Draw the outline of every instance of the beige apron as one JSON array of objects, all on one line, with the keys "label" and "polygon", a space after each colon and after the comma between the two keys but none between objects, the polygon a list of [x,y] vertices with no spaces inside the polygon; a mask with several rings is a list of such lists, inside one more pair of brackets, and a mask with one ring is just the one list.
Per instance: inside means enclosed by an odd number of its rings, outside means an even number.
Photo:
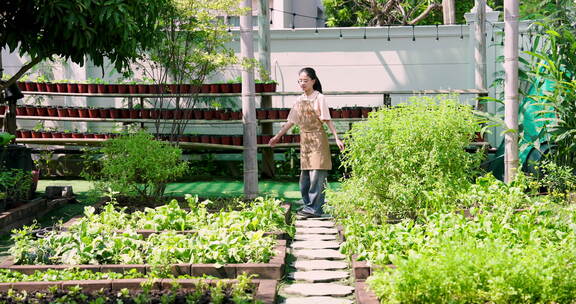
[{"label": "beige apron", "polygon": [[323,128],[323,124],[318,115],[313,108],[314,100],[301,100],[295,105],[297,113],[298,111],[300,132],[301,170],[331,170],[332,168],[330,149],[329,147],[328,138]]}]

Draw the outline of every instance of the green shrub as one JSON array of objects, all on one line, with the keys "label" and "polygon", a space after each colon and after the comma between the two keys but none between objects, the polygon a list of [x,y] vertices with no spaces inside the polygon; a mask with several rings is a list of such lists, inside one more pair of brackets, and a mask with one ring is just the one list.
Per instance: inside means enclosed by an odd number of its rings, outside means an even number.
[{"label": "green shrub", "polygon": [[32,182],[32,176],[31,172],[20,169],[10,169],[0,166],[0,201],[4,201],[2,202],[5,203],[9,201],[13,201],[26,200],[31,190]]},{"label": "green shrub", "polygon": [[480,154],[472,154],[465,151],[465,147],[469,145],[479,127],[478,121],[473,114],[471,107],[460,104],[455,96],[442,96],[434,97],[420,96],[410,99],[411,103],[383,109],[370,114],[368,121],[355,124],[346,137],[346,148],[343,154],[342,164],[351,170],[352,177],[344,182],[344,188],[350,190],[355,200],[350,200],[347,192],[329,193],[328,198],[331,206],[350,205],[345,208],[354,212],[359,209],[354,207],[356,199],[369,203],[361,207],[361,211],[373,215],[375,221],[379,222],[390,215],[405,217],[438,210],[454,204],[453,198],[457,192],[468,187],[481,160]]},{"label": "green shrub", "polygon": [[109,187],[123,195],[131,196],[146,200],[157,201],[163,194],[167,183],[175,180],[186,172],[187,164],[181,160],[182,151],[166,142],[154,140],[152,135],[142,131],[135,133],[129,134],[107,141],[102,150],[104,156],[101,160],[102,164],[102,169],[99,175],[100,181],[99,187],[103,190]]}]

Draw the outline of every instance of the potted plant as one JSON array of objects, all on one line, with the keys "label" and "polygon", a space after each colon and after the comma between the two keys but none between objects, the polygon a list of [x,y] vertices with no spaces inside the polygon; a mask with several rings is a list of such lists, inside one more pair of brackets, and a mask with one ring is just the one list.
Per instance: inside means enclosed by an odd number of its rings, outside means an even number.
[{"label": "potted plant", "polygon": [[239,109],[238,111],[232,111],[230,115],[230,119],[233,120],[241,120],[242,118],[242,113]]},{"label": "potted plant", "polygon": [[72,93],[78,93],[78,83],[72,80],[68,80],[66,86],[67,84],[67,92]]},{"label": "potted plant", "polygon": [[47,92],[47,88],[46,83],[48,80],[46,76],[44,75],[38,75],[35,81],[37,89],[36,91],[45,92]]},{"label": "potted plant", "polygon": [[69,117],[79,117],[79,108],[75,107],[69,107],[67,108],[68,116]]},{"label": "potted plant", "polygon": [[25,116],[37,116],[37,110],[35,106],[31,105],[27,105],[24,107],[25,111]]},{"label": "potted plant", "polygon": [[137,93],[140,94],[148,94],[149,92],[149,85],[147,83],[143,83],[143,82],[141,83],[137,83],[136,85],[137,89]]},{"label": "potted plant", "polygon": [[204,119],[207,120],[212,120],[214,119],[214,115],[215,111],[212,109],[205,109],[203,112]]},{"label": "potted plant", "polygon": [[32,131],[27,129],[24,129],[20,130],[21,139],[22,138],[30,138],[32,137],[31,132]]},{"label": "potted plant", "polygon": [[24,85],[21,86],[24,88],[20,90],[24,91],[37,91],[37,89],[38,89],[36,84],[34,81],[30,81],[28,75],[25,75],[20,78],[20,82]]},{"label": "potted plant", "polygon": [[204,110],[202,109],[194,109],[193,112],[193,118],[199,120],[204,118]]},{"label": "potted plant", "polygon": [[258,93],[264,92],[264,82],[261,80],[256,80],[255,83],[255,92]]},{"label": "potted plant", "polygon": [[118,93],[118,85],[114,83],[107,83],[105,84],[106,88],[106,92],[110,94],[113,94]]},{"label": "potted plant", "polygon": [[66,129],[64,130],[63,130],[62,134],[62,138],[72,138],[72,134],[70,130]]},{"label": "potted plant", "polygon": [[40,133],[41,133],[41,137],[44,138],[52,138],[52,132],[48,130],[41,130]]},{"label": "potted plant", "polygon": [[119,110],[120,114],[120,118],[125,119],[130,119],[131,117],[130,113],[131,111],[130,109],[126,108],[122,108],[120,109]]},{"label": "potted plant", "polygon": [[200,138],[200,142],[203,143],[210,143],[211,141],[210,136],[208,135],[201,135]]},{"label": "potted plant", "polygon": [[109,117],[113,119],[117,119],[121,118],[121,116],[120,109],[116,108],[110,108],[109,111]]},{"label": "potted plant", "polygon": [[71,135],[73,139],[82,139],[84,138],[84,134],[83,133],[79,133],[76,131],[77,132],[73,132]]},{"label": "potted plant", "polygon": [[341,117],[344,118],[351,118],[351,108],[349,107],[342,107],[341,110]]},{"label": "potted plant", "polygon": [[190,138],[190,142],[199,143],[200,141],[200,136],[196,135],[197,134],[193,134],[189,136]]},{"label": "potted plant", "polygon": [[202,84],[201,87],[201,93],[210,93],[211,91],[211,85],[209,84]]},{"label": "potted plant", "polygon": [[330,111],[330,115],[332,119],[336,119],[341,118],[341,113],[338,109],[334,108],[330,108],[329,111]]},{"label": "potted plant", "polygon": [[37,139],[42,138],[42,134],[43,124],[42,122],[38,122],[34,127],[31,132],[32,138],[33,138]]},{"label": "potted plant", "polygon": [[142,108],[140,112],[140,117],[143,119],[150,119],[151,117],[151,109],[147,108]]},{"label": "potted plant", "polygon": [[100,139],[106,139],[106,134],[102,133],[96,133],[94,134],[95,138]]},{"label": "potted plant", "polygon": [[210,138],[210,143],[213,144],[221,144],[221,136],[219,135],[211,135]]},{"label": "potted plant", "polygon": [[278,114],[279,114],[277,109],[273,108],[270,108],[266,109],[266,118],[271,120],[275,120],[278,119]]},{"label": "potted plant", "polygon": [[231,85],[228,83],[219,83],[219,91],[222,93],[230,93],[231,91]]},{"label": "potted plant", "polygon": [[355,105],[355,106],[351,108],[350,113],[350,117],[353,118],[362,118],[361,111],[360,107],[359,107]]},{"label": "potted plant", "polygon": [[98,93],[98,89],[97,84],[95,80],[96,79],[91,78],[88,80],[87,87],[87,92],[91,94],[93,94]]},{"label": "potted plant", "polygon": [[39,106],[37,107],[36,108],[36,114],[39,116],[48,116],[48,112],[46,107]]},{"label": "potted plant", "polygon": [[76,84],[78,91],[78,93],[84,94],[88,93],[88,84],[84,81],[80,81]]},{"label": "potted plant", "polygon": [[258,120],[265,120],[267,116],[267,114],[266,109],[262,108],[258,108],[257,110],[256,108],[256,115]]},{"label": "potted plant", "polygon": [[224,109],[219,113],[220,115],[219,119],[222,120],[229,120],[230,118],[230,113],[231,113],[230,109]]},{"label": "potted plant", "polygon": [[19,116],[26,116],[27,114],[26,108],[23,106],[17,106],[16,109],[16,115]]},{"label": "potted plant", "polygon": [[178,85],[178,90],[180,94],[189,94],[191,91],[191,86],[192,85],[183,83]]},{"label": "potted plant", "polygon": [[98,109],[99,113],[99,117],[102,118],[110,118],[110,109],[106,108],[100,108]]},{"label": "potted plant", "polygon": [[160,118],[165,119],[173,119],[173,111],[170,109],[162,109],[160,114]]},{"label": "potted plant", "polygon": [[221,144],[224,145],[231,145],[232,143],[232,136],[228,135],[222,135],[221,138]]},{"label": "potted plant", "polygon": [[129,109],[129,118],[132,119],[139,119],[140,117],[141,109],[141,105],[139,104],[135,104],[132,109]]},{"label": "potted plant", "polygon": [[55,130],[54,130],[50,133],[52,133],[52,138],[62,138],[63,136],[62,137],[62,132]]},{"label": "potted plant", "polygon": [[276,92],[277,82],[273,80],[268,80],[263,83],[263,92]]},{"label": "potted plant", "polygon": [[178,84],[168,84],[168,93],[171,94],[178,94],[178,88],[179,88]]},{"label": "potted plant", "polygon": [[125,83],[119,80],[117,80],[116,87],[117,93],[121,94],[125,94],[128,93],[128,85]]},{"label": "potted plant", "polygon": [[289,108],[280,108],[278,111],[278,119],[287,119],[289,114],[290,110]]},{"label": "potted plant", "polygon": [[238,76],[238,77],[234,79],[229,81],[231,89],[231,93],[241,93],[242,87],[241,82],[242,84],[242,80],[241,76]]},{"label": "potted plant", "polygon": [[88,117],[91,118],[100,118],[100,110],[98,108],[90,107],[87,109],[88,113]]},{"label": "potted plant", "polygon": [[68,92],[67,81],[68,80],[55,80],[54,83],[56,83],[57,88],[57,92],[62,93],[66,93]]},{"label": "potted plant", "polygon": [[213,83],[211,84],[210,85],[210,92],[208,93],[215,94],[220,92],[220,87],[218,83]]},{"label": "potted plant", "polygon": [[46,108],[48,116],[52,117],[56,117],[60,116],[58,114],[57,108],[53,106],[49,106]]},{"label": "potted plant", "polygon": [[235,136],[233,136],[232,139],[232,144],[236,146],[242,146],[243,144],[243,136],[239,135]]},{"label": "potted plant", "polygon": [[90,118],[89,111],[89,109],[87,108],[79,108],[77,109],[78,113],[78,117],[83,118]]},{"label": "potted plant", "polygon": [[97,89],[97,93],[101,94],[105,94],[108,93],[107,88],[108,90],[108,85],[107,87],[108,82],[100,78],[97,78],[93,80],[96,85]]}]

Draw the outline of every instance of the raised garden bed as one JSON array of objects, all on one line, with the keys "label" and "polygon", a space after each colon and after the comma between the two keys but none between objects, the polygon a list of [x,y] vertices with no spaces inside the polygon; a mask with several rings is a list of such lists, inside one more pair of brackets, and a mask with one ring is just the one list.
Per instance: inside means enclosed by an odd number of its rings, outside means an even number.
[{"label": "raised garden bed", "polygon": [[[199,276],[208,275],[220,278],[233,278],[243,273],[256,275],[261,279],[268,279],[277,280],[281,279],[284,273],[286,253],[286,240],[277,240],[277,244],[274,250],[276,254],[268,263],[249,263],[227,264],[222,265],[214,264],[190,264],[186,263],[180,264],[174,264],[169,266],[172,274],[177,275],[186,275]],[[45,271],[51,269],[61,270],[62,269],[76,268],[84,270],[91,270],[97,272],[125,272],[134,269],[144,274],[150,274],[156,266],[145,264],[119,264],[97,265],[16,265],[11,257],[0,265],[0,269],[7,269],[20,272],[26,274],[31,274],[37,271]]]},{"label": "raised garden bed", "polygon": [[[113,296],[118,296],[119,292],[126,288],[129,292],[125,297],[131,297],[136,293],[143,291],[142,285],[151,282],[147,279],[116,279],[112,280],[93,280],[71,281],[47,282],[30,282],[0,283],[0,299],[5,299],[6,293],[11,289],[15,291],[38,292],[56,288],[62,292],[71,288],[75,288],[80,287],[83,292],[93,293],[94,292],[101,292],[105,295]],[[177,284],[179,287],[177,292],[185,295],[189,292],[195,291],[201,281],[212,286],[216,285],[219,280],[179,279],[155,279],[150,286],[151,295],[174,294],[174,284]],[[252,295],[253,300],[270,304],[275,303],[277,291],[277,280],[261,280],[257,279],[251,281],[252,287],[255,291]],[[230,283],[234,284],[237,281],[231,280]],[[207,303],[210,299],[205,299]]]},{"label": "raised garden bed", "polygon": [[43,198],[36,198],[25,203],[19,206],[0,213],[0,234],[6,234],[10,233],[12,229],[20,227],[29,224],[38,218],[54,209],[66,204],[74,202],[75,198],[61,198],[50,200]]},{"label": "raised garden bed", "polygon": [[359,304],[379,304],[380,302],[377,297],[368,287],[368,286],[364,280],[360,281],[356,281],[355,286],[355,293],[356,303]]}]

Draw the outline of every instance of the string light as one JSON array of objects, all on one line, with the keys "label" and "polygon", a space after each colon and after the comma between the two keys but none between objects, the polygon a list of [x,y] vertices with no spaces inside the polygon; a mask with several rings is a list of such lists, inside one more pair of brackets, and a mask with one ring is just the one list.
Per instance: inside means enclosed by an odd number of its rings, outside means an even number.
[{"label": "string light", "polygon": [[387,37],[387,41],[391,41],[390,36],[390,25],[388,25]]},{"label": "string light", "polygon": [[319,18],[317,17],[316,17],[315,32],[316,36],[317,35],[319,34],[318,27],[318,22]]},{"label": "string light", "polygon": [[364,34],[363,39],[367,39],[366,31],[367,31],[366,27],[364,27]]},{"label": "string light", "polygon": [[525,34],[521,33],[520,38],[521,51],[524,51],[524,35]]},{"label": "string light", "polygon": [[339,33],[340,31],[339,38],[341,41],[343,38],[342,31],[340,28]]},{"label": "string light", "polygon": [[416,41],[415,34],[415,26],[413,23],[412,28],[412,41]]},{"label": "string light", "polygon": [[438,42],[439,38],[439,26],[440,25],[436,24],[436,39]]},{"label": "string light", "polygon": [[494,27],[495,27],[493,23],[492,25],[492,29],[491,42],[494,42],[494,36],[495,32],[494,31]]},{"label": "string light", "polygon": [[293,13],[292,25],[292,29],[294,32],[295,28],[295,21],[296,13]]},{"label": "string light", "polygon": [[461,24],[460,28],[461,32],[460,39],[461,39],[465,38],[463,36],[463,24]]}]

